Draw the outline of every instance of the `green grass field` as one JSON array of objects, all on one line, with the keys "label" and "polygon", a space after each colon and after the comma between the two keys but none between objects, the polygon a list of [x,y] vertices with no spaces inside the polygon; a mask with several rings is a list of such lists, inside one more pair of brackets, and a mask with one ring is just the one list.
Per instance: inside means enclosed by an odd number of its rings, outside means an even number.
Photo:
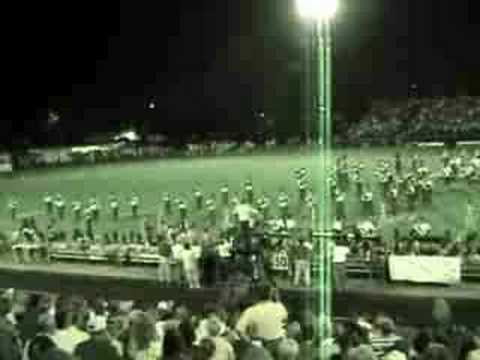
[{"label": "green grass field", "polygon": [[[72,222],[71,203],[75,200],[87,201],[93,194],[99,199],[103,209],[101,223],[97,228],[101,231],[120,227],[124,229],[140,229],[140,221],[129,218],[130,210],[126,203],[133,192],[140,194],[140,210],[142,214],[156,214],[162,207],[162,194],[166,191],[188,200],[189,209],[193,209],[192,189],[197,181],[205,194],[215,192],[219,201],[219,188],[225,182],[229,183],[232,193],[241,190],[243,181],[249,177],[253,179],[256,192],[277,193],[283,187],[291,194],[291,198],[297,199],[296,187],[293,170],[300,167],[306,167],[310,172],[314,188],[319,177],[318,169],[320,162],[318,155],[299,151],[288,153],[185,159],[173,159],[149,161],[136,163],[103,165],[86,167],[20,172],[11,178],[0,178],[0,231],[8,233],[16,227],[16,223],[10,220],[7,205],[10,198],[17,198],[20,204],[18,213],[37,215],[38,223],[42,225],[44,209],[42,200],[45,193],[61,193],[67,202],[68,217],[61,226],[68,230],[73,228]],[[432,208],[418,211],[432,222],[435,233],[443,233],[447,227],[459,231],[463,230],[467,197],[478,201],[478,185],[468,188],[462,184],[457,184],[447,190],[438,180],[434,187],[434,203]],[[350,158],[362,161],[372,170],[378,160],[387,157],[392,157],[396,149],[388,148],[360,149],[338,150],[335,155],[347,152]],[[114,225],[106,211],[109,192],[115,192],[120,198],[123,215],[119,225]],[[395,223],[402,225],[408,223],[408,214],[402,213],[395,219],[386,220],[383,232],[385,236],[389,236]],[[360,210],[353,193],[347,198],[347,215],[350,220],[358,219]],[[436,150],[421,153],[433,171],[438,171],[441,163]],[[376,210],[381,194],[376,194]],[[411,152],[404,153],[406,160],[410,158]]]}]

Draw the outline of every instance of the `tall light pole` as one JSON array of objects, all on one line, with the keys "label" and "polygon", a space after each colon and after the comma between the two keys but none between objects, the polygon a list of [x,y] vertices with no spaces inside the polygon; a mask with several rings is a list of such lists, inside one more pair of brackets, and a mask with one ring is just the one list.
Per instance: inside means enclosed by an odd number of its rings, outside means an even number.
[{"label": "tall light pole", "polygon": [[[332,89],[331,52],[332,46],[330,21],[337,11],[338,5],[338,0],[297,0],[298,11],[301,16],[314,21],[315,32],[318,48],[318,82],[317,101],[319,120],[318,143],[321,152],[319,170],[320,174],[319,193],[319,214],[318,218],[320,234],[319,258],[321,259],[318,282],[320,296],[318,309],[321,321],[319,329],[319,335],[321,339],[327,339],[331,334],[330,320],[331,316],[331,296],[332,292],[331,279],[332,258],[331,254],[333,250],[331,232],[332,221],[331,210],[331,197],[329,191],[328,179],[332,161],[331,154],[331,143],[332,137],[331,128]],[[319,354],[324,358],[325,354]]]}]

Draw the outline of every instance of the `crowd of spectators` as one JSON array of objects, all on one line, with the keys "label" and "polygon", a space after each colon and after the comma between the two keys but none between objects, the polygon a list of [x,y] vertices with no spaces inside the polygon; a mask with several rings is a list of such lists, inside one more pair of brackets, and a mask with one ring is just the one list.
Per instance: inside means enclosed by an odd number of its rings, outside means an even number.
[{"label": "crowd of spectators", "polygon": [[351,126],[348,132],[348,138],[353,144],[365,141],[392,143],[403,143],[407,141],[439,141],[476,140],[480,134],[480,124],[478,120],[480,115],[480,98],[476,97],[463,96],[454,98],[411,98],[399,101],[389,100],[375,101],[368,113],[362,118],[360,122]]},{"label": "crowd of spectators", "polygon": [[[206,141],[187,142],[183,146],[165,143],[160,144],[156,144],[125,142],[120,142],[97,145],[88,145],[69,148],[47,149],[34,149],[28,150],[21,154],[17,154],[16,165],[16,170],[21,169],[75,165],[98,164],[122,161],[156,159],[176,157],[214,156],[227,155],[248,154],[260,147],[256,143],[250,140],[245,141],[223,140],[204,140]],[[270,150],[275,147],[275,140],[269,139],[264,142],[263,149]]]},{"label": "crowd of spectators", "polygon": [[0,297],[0,360],[46,360],[67,359],[90,360],[236,360],[405,360],[477,360],[480,352],[480,328],[470,328],[453,323],[449,304],[443,299],[435,300],[430,324],[421,327],[396,323],[392,317],[380,312],[352,314],[349,318],[326,319],[305,306],[290,307],[283,302],[276,288],[262,283],[239,297],[224,297],[216,303],[204,304],[203,311],[197,312],[180,303],[161,301],[157,303],[112,300],[101,298],[87,299],[79,295],[56,295],[41,293],[28,293],[11,289],[3,291]]}]

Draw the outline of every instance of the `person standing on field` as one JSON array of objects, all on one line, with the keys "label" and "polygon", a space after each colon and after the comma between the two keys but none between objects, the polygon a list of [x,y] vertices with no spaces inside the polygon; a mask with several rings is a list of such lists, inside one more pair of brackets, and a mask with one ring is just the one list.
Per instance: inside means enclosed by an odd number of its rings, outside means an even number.
[{"label": "person standing on field", "polygon": [[194,189],[195,204],[196,202],[196,209],[197,211],[201,211],[203,207],[203,194],[198,186]]},{"label": "person standing on field", "polygon": [[57,210],[57,214],[59,219],[62,220],[64,219],[65,211],[65,202],[61,195],[57,193],[55,201],[55,206]]},{"label": "person standing on field", "polygon": [[164,210],[166,216],[170,216],[172,211],[171,204],[171,198],[169,194],[167,193],[165,193],[163,197],[164,209]]},{"label": "person standing on field", "polygon": [[137,219],[138,215],[139,201],[139,197],[135,194],[131,197],[130,204],[132,212],[132,217]]},{"label": "person standing on field", "polygon": [[48,216],[51,216],[53,213],[53,200],[52,196],[48,193],[47,192],[43,200],[46,208],[46,212]]},{"label": "person standing on field", "polygon": [[113,221],[117,222],[119,219],[119,204],[118,199],[117,197],[112,195],[110,199],[110,208],[112,213],[112,217]]},{"label": "person standing on field", "polygon": [[158,275],[158,280],[162,286],[166,286],[171,285],[172,281],[171,266],[170,262],[172,255],[172,248],[167,239],[164,238],[159,241],[159,252]]},{"label": "person standing on field", "polygon": [[254,191],[253,184],[252,180],[247,180],[244,186],[247,202],[248,204],[253,205],[254,203]]},{"label": "person standing on field", "polygon": [[81,216],[82,206],[80,201],[74,201],[72,204],[73,213],[75,222],[79,222],[81,220]]},{"label": "person standing on field", "polygon": [[294,286],[299,286],[301,281],[306,287],[310,287],[311,283],[311,263],[312,245],[303,239],[299,239],[297,243],[294,248],[293,254],[294,260]]},{"label": "person standing on field", "polygon": [[184,246],[181,256],[181,260],[185,277],[189,288],[200,288],[200,278],[198,258],[198,254],[193,247],[190,242],[187,241]]},{"label": "person standing on field", "polygon": [[222,202],[223,206],[228,206],[229,202],[229,188],[227,184],[225,184],[221,189],[222,198]]},{"label": "person standing on field", "polygon": [[9,201],[8,207],[12,221],[15,221],[17,217],[18,203],[18,201],[14,199],[13,199]]}]

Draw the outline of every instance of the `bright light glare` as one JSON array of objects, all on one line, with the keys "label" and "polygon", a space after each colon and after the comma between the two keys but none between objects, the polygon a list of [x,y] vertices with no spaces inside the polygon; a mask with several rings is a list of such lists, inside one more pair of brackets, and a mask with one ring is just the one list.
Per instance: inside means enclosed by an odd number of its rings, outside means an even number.
[{"label": "bright light glare", "polygon": [[316,20],[327,20],[332,18],[335,14],[337,10],[338,6],[338,0],[297,0],[297,5],[298,11],[301,16],[306,18],[310,18]]}]

